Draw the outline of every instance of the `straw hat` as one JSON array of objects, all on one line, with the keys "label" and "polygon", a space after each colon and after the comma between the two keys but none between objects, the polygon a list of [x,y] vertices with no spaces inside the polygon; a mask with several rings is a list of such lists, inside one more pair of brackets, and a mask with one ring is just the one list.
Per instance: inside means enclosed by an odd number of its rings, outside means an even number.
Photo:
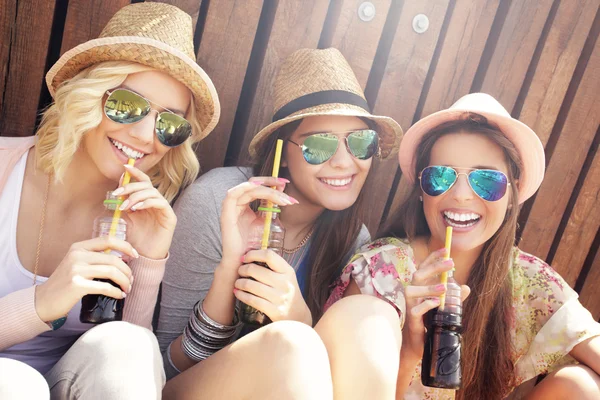
[{"label": "straw hat", "polygon": [[403,133],[399,124],[391,118],[372,115],[362,90],[350,66],[340,51],[334,48],[327,49],[301,49],[294,52],[284,61],[273,87],[274,109],[273,122],[256,134],[250,144],[249,149],[251,157],[256,158],[256,150],[265,139],[283,125],[302,118],[321,115],[364,117],[376,123],[381,151],[381,156],[384,160],[397,150]]},{"label": "straw hat", "polygon": [[111,19],[101,33],[99,37],[79,45],[63,54],[46,75],[46,80],[50,93],[53,97],[60,84],[76,75],[85,68],[104,61],[129,61],[149,66],[166,73],[178,80],[189,88],[194,97],[198,119],[203,130],[191,139],[195,142],[200,140],[210,133],[217,123],[220,115],[220,105],[214,85],[206,73],[195,61],[192,20],[188,14],[174,6],[162,3],[149,2],[129,5],[119,10]]},{"label": "straw hat", "polygon": [[488,94],[482,93],[473,93],[464,96],[457,101],[448,109],[434,113],[418,121],[407,131],[401,144],[398,156],[401,170],[411,184],[415,183],[416,152],[423,136],[442,123],[462,119],[465,112],[471,112],[484,116],[492,126],[496,126],[515,146],[522,160],[522,167],[518,184],[519,196],[519,203],[523,203],[535,193],[543,180],[545,168],[545,155],[543,145],[533,130],[523,123],[511,117],[507,110],[494,98]]}]

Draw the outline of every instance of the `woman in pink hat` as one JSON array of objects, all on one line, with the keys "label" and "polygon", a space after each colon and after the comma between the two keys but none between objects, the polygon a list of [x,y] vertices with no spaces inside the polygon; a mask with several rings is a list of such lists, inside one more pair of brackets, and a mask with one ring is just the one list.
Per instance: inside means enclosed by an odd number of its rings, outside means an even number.
[{"label": "woman in pink hat", "polygon": [[[362,249],[345,269],[328,302],[328,306],[345,296],[363,292],[386,299],[395,306],[405,320],[396,398],[415,399],[453,399],[455,391],[422,386],[420,375],[425,335],[424,314],[440,305],[440,296],[447,291],[438,274],[455,268],[454,278],[462,287],[462,299],[466,298],[462,312],[462,387],[457,393],[458,399],[503,399],[521,383],[544,374],[550,374],[528,394],[528,399],[568,398],[597,399],[600,395],[600,326],[577,300],[577,295],[553,269],[541,260],[514,247],[520,205],[535,193],[543,179],[545,163],[544,150],[536,134],[524,124],[516,120],[493,98],[486,94],[477,93],[464,96],[448,109],[433,114],[421,120],[408,130],[400,147],[399,158],[402,171],[412,185],[412,190],[379,239]],[[444,241],[448,225],[453,228],[451,259],[444,261]]]},{"label": "woman in pink hat", "polygon": [[[218,120],[219,104],[212,82],[194,60],[191,16],[174,6],[158,3],[145,3],[126,6],[112,17],[100,36],[66,52],[47,74],[47,83],[54,100],[44,114],[36,136],[23,138],[0,137],[0,322],[0,399],[151,399],[160,398],[165,377],[157,341],[150,329],[155,303],[177,219],[169,203],[179,190],[192,182],[200,169],[191,144],[208,135]],[[124,301],[121,320],[97,325],[79,320],[83,296],[99,294]],[[120,204],[127,225],[126,240],[105,236],[92,239],[94,218],[102,212],[107,192],[124,198],[108,200]],[[129,184],[121,186],[125,170],[132,178]],[[123,257],[105,253],[118,251]]]}]

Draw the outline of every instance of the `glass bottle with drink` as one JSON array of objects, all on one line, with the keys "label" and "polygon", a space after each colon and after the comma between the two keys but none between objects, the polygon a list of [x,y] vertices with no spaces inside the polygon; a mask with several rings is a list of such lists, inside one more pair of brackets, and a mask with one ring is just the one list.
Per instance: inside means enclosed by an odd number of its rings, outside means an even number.
[{"label": "glass bottle with drink", "polygon": [[447,289],[444,304],[429,311],[425,314],[424,323],[427,330],[422,365],[421,376],[422,384],[431,387],[450,389],[459,389],[461,385],[461,348],[462,314],[461,287],[454,279],[452,271],[448,271]]},{"label": "glass bottle with drink", "polygon": [[[248,250],[259,250],[263,248],[263,238],[266,229],[269,229],[268,236],[268,240],[266,243],[266,248],[280,255],[282,254],[285,233],[285,229],[281,224],[279,217],[280,210],[278,206],[269,204],[269,202],[262,200],[257,212],[257,217],[251,226],[248,235]],[[245,324],[258,326],[262,326],[272,322],[269,317],[262,312],[240,301],[240,320]],[[265,263],[255,262],[259,265],[268,268]],[[271,221],[265,223],[268,218]]]},{"label": "glass bottle with drink", "polygon": [[[90,294],[83,297],[81,303],[80,322],[97,324],[106,322],[122,320],[123,309],[124,305],[124,299],[117,299],[101,295]],[[122,199],[108,192],[104,201],[105,210],[94,220],[93,231],[93,238],[106,236],[110,236],[112,227],[115,238],[126,240],[127,222],[119,216],[115,221],[115,212],[122,203]],[[96,279],[96,280],[110,283],[116,287],[120,287],[111,280],[103,279]],[[119,256],[123,256],[120,252],[111,250],[109,254],[114,254]]]}]

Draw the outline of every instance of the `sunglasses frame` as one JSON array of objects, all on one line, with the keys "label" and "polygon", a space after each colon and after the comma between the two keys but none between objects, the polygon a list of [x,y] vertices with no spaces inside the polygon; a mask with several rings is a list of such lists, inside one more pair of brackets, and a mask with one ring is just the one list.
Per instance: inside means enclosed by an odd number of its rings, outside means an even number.
[{"label": "sunglasses frame", "polygon": [[[108,96],[104,101],[103,110],[105,116],[110,120],[115,123],[126,125],[132,125],[140,122],[144,119],[149,116],[152,111],[156,111],[157,113],[155,120],[154,132],[158,139],[161,144],[170,148],[174,148],[181,145],[192,136],[192,133],[190,132],[189,136],[184,139],[181,143],[174,145],[167,145],[161,141],[156,128],[160,117],[163,114],[171,114],[183,119],[185,121],[191,126],[191,123],[185,118],[165,107],[157,103],[152,102],[140,94],[130,89],[122,88],[116,88],[112,90],[108,90],[104,93]],[[106,109],[106,104],[111,95],[117,91],[125,91],[133,94],[137,96],[146,101],[150,110],[146,116],[139,120],[135,122],[125,122],[115,121],[107,114]],[[155,104],[165,110],[161,112],[151,106]]]},{"label": "sunglasses frame", "polygon": [[[419,185],[422,191],[427,195],[431,197],[436,197],[440,196],[449,192],[451,188],[455,185],[458,180],[460,175],[465,175],[467,179],[468,184],[470,188],[478,197],[484,201],[489,202],[493,202],[501,200],[506,194],[506,192],[511,185],[507,175],[503,172],[498,170],[492,169],[471,168],[463,167],[454,167],[439,165],[431,165],[422,169],[418,176],[419,181]],[[496,200],[487,200],[480,196],[475,190],[471,184],[469,177],[469,175],[476,171],[493,171],[502,174],[506,179],[506,190],[503,196]],[[430,195],[423,189],[422,178],[423,171],[426,169],[432,167],[441,167],[452,170],[456,173],[456,178],[452,184],[443,192],[439,194],[434,196]],[[466,170],[470,172],[458,172],[457,169]]]},{"label": "sunglasses frame", "polygon": [[[289,139],[287,141],[297,146],[301,149],[305,161],[311,165],[320,165],[325,163],[331,159],[335,154],[339,148],[339,144],[341,140],[337,134],[347,134],[343,137],[345,144],[347,152],[353,157],[359,160],[364,161],[374,157],[381,158],[381,147],[379,144],[379,136],[378,132],[373,129],[368,128],[366,129],[358,129],[346,131],[332,132],[316,132],[309,135],[305,137],[303,143],[299,144]],[[304,141],[308,138],[314,135],[321,135],[326,134],[331,135],[336,137],[337,141],[336,149],[331,156],[322,162],[318,164],[313,164],[307,161],[304,155]],[[349,146],[348,137],[353,133],[366,130],[370,130],[376,133],[377,141],[377,151],[370,157],[365,159],[361,159],[354,155]]]}]

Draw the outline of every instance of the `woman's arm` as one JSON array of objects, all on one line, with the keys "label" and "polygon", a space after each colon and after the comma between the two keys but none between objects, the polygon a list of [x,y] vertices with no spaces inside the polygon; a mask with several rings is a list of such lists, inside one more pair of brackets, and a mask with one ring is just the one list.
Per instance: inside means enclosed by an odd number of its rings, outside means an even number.
[{"label": "woman's arm", "polygon": [[22,342],[29,340],[46,331],[51,330],[49,326],[39,318],[35,306],[35,286],[13,292],[1,298],[0,299],[0,320],[2,323],[0,326],[0,351]]},{"label": "woman's arm", "polygon": [[600,375],[600,336],[595,336],[584,341],[578,344],[573,348],[569,354],[578,361],[594,370],[598,374]]}]

